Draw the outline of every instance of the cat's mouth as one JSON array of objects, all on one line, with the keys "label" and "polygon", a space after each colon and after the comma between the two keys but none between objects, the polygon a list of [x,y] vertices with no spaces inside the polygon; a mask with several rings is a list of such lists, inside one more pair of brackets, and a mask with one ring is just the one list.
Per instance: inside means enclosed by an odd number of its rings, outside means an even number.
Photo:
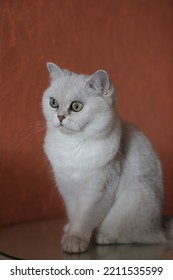
[{"label": "cat's mouth", "polygon": [[61,123],[56,127],[61,130],[66,129],[68,129]]},{"label": "cat's mouth", "polygon": [[67,134],[71,134],[75,133],[75,131],[71,129],[66,127],[62,124],[63,125],[59,125],[58,129],[61,133],[65,134],[69,135]]},{"label": "cat's mouth", "polygon": [[60,122],[57,128],[62,132],[65,133],[74,133],[80,130],[80,127],[75,123],[71,121],[67,121],[69,122]]}]

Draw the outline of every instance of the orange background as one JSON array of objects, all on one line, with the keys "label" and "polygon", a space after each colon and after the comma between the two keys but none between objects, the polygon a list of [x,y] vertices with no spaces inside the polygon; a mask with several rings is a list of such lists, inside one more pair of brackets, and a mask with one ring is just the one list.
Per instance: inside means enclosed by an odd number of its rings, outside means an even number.
[{"label": "orange background", "polygon": [[56,190],[50,167],[42,149],[44,133],[44,120],[41,110],[41,99],[43,91],[48,85],[48,75],[45,64],[48,60],[54,62],[60,66],[79,73],[86,73],[91,74],[99,69],[107,70],[118,89],[118,106],[120,114],[123,118],[135,123],[148,135],[158,152],[163,164],[165,187],[165,214],[173,214],[173,93],[173,0],[45,0],[14,0],[0,0],[0,61],[1,65],[0,88],[0,226],[26,221],[62,217],[64,213],[63,204]]}]

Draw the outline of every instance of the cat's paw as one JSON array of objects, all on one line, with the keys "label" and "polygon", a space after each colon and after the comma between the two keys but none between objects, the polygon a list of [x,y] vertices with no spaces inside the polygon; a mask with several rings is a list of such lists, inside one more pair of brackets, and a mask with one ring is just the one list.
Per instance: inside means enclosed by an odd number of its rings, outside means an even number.
[{"label": "cat's paw", "polygon": [[62,243],[63,249],[65,252],[72,253],[80,253],[85,252],[88,248],[88,242],[80,239],[73,236],[69,236],[65,238],[63,238]]},{"label": "cat's paw", "polygon": [[95,236],[95,240],[96,244],[102,245],[106,245],[116,243],[116,242],[111,241],[107,236],[101,233],[99,233]]}]

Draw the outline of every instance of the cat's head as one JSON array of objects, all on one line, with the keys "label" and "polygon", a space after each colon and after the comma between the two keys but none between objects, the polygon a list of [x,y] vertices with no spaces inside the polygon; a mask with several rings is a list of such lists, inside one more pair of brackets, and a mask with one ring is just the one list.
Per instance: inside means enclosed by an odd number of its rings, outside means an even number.
[{"label": "cat's head", "polygon": [[72,134],[81,132],[91,134],[104,133],[112,124],[114,113],[114,106],[115,92],[114,87],[105,71],[101,70],[90,76],[84,75],[79,75],[69,71],[60,68],[56,65],[52,63],[47,63],[47,67],[51,78],[51,82],[49,87],[45,92],[43,96],[42,103],[43,111],[47,122],[47,126],[54,129],[59,132],[67,134]]}]

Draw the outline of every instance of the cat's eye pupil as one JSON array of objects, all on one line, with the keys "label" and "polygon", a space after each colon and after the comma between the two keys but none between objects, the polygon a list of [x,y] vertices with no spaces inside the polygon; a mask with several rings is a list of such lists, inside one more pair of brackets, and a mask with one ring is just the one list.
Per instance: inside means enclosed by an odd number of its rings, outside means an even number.
[{"label": "cat's eye pupil", "polygon": [[73,101],[70,107],[71,107],[71,110],[75,111],[73,112],[78,112],[82,110],[83,106],[83,104],[82,103],[78,101],[74,101],[74,103]]}]

